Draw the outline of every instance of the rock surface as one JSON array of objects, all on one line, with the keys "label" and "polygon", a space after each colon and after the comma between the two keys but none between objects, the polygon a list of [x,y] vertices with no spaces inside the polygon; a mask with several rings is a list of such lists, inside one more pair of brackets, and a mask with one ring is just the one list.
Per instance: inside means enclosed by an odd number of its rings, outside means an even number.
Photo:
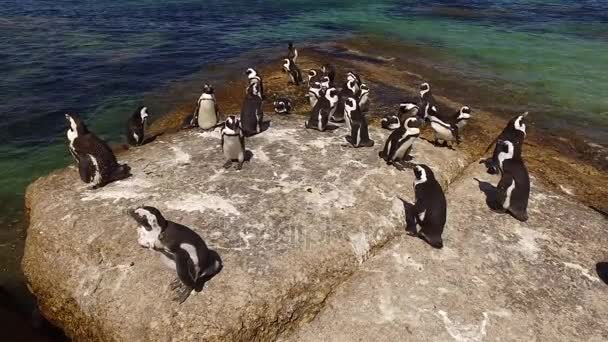
[{"label": "rock surface", "polygon": [[[133,177],[93,191],[80,182],[75,167],[56,172],[33,183],[27,193],[30,223],[23,262],[24,272],[44,314],[75,340],[97,341],[238,341],[273,340],[316,315],[332,290],[358,268],[375,250],[403,232],[403,207],[394,195],[413,198],[411,171],[400,172],[384,163],[377,155],[388,132],[370,127],[370,134],[377,144],[372,148],[355,149],[345,146],[344,129],[323,133],[305,129],[299,117],[284,119],[274,116],[271,129],[246,141],[254,156],[241,171],[224,170],[218,132],[204,133],[193,130],[159,137],[156,141],[121,156],[133,169]],[[160,262],[158,255],[137,245],[136,225],[125,213],[126,209],[145,204],[155,206],[169,219],[192,227],[223,257],[224,270],[209,282],[202,293],[192,296],[181,306],[172,301],[169,284],[176,275]],[[444,185],[456,177],[470,161],[464,153],[434,147],[420,140],[413,151],[415,160],[432,166]],[[455,255],[452,231],[448,236],[448,249],[436,254],[446,256]],[[429,253],[427,246],[411,241],[419,245],[420,253]]]},{"label": "rock surface", "polygon": [[531,341],[608,341],[608,287],[595,274],[595,262],[607,260],[608,221],[599,214],[533,182],[528,222],[522,223],[506,215],[495,214],[488,209],[482,189],[487,189],[489,184],[497,184],[498,177],[488,175],[479,165],[474,164],[466,170],[460,178],[450,185],[448,195],[448,221],[444,237],[445,249],[434,250],[418,239],[401,235],[364,264],[362,268],[336,290],[316,319],[286,341]]}]

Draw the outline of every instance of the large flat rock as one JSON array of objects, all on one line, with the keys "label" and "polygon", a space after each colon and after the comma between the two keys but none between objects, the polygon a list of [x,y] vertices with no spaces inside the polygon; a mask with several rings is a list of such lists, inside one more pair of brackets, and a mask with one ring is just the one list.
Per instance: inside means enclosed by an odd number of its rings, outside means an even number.
[{"label": "large flat rock", "polygon": [[607,260],[608,220],[589,209],[533,183],[528,222],[522,223],[506,215],[495,214],[488,209],[477,178],[485,188],[487,182],[497,184],[498,177],[490,176],[478,165],[473,165],[451,185],[448,194],[448,222],[444,237],[445,248],[441,250],[432,249],[419,239],[403,236],[397,239],[364,264],[361,270],[339,287],[315,320],[290,337],[289,341],[583,341],[608,341],[608,286],[596,277],[595,263]]},{"label": "large flat rock", "polygon": [[[376,143],[375,148],[355,149],[345,146],[345,129],[324,133],[304,129],[301,118],[275,119],[269,131],[247,140],[247,148],[253,152],[253,158],[242,171],[224,170],[218,132],[202,133],[194,130],[159,137],[155,142],[120,155],[133,168],[133,177],[96,190],[89,190],[80,182],[74,166],[38,180],[29,187],[27,195],[30,223],[23,262],[24,272],[44,314],[75,340],[136,341],[271,340],[317,314],[331,291],[357,269],[375,250],[403,232],[402,206],[394,195],[413,197],[411,171],[400,172],[384,163],[377,155],[388,132],[371,127],[371,134]],[[126,209],[144,204],[158,207],[168,219],[187,225],[199,233],[223,258],[224,270],[209,282],[202,293],[192,296],[182,305],[172,302],[169,284],[176,274],[164,267],[155,252],[138,247],[136,225],[125,213]],[[414,149],[415,160],[429,164],[445,184],[456,177],[467,163],[464,153],[434,147],[420,140]],[[448,249],[436,254],[438,259],[452,255],[458,261],[453,229],[448,235]],[[420,244],[420,253],[431,253]]]}]

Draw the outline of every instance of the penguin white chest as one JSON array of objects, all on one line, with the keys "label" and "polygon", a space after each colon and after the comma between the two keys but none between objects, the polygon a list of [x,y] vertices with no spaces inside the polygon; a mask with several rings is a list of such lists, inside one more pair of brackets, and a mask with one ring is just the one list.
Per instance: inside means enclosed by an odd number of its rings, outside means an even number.
[{"label": "penguin white chest", "polygon": [[143,247],[153,249],[158,245],[157,241],[161,231],[154,229],[150,230],[146,230],[146,228],[141,225],[138,229],[138,244]]},{"label": "penguin white chest", "polygon": [[439,140],[451,141],[455,139],[454,138],[451,130],[447,127],[441,124],[434,121],[431,121],[431,126],[433,129],[435,133],[435,138]]},{"label": "penguin white chest", "polygon": [[503,202],[503,207],[504,209],[508,209],[510,206],[511,199],[512,193],[515,188],[515,181],[513,180],[506,190],[506,194],[504,204]]},{"label": "penguin white chest", "polygon": [[200,103],[198,114],[198,124],[200,128],[206,129],[210,128],[217,124],[217,118],[215,108],[215,102],[210,100],[205,100]]},{"label": "penguin white chest", "polygon": [[398,160],[403,159],[407,150],[412,146],[415,139],[414,137],[406,136],[400,140],[400,144],[393,158],[393,160]]},{"label": "penguin white chest", "polygon": [[235,160],[233,159],[238,159],[242,149],[241,150],[241,145],[240,141],[239,136],[224,136],[223,148],[224,156],[228,159]]}]

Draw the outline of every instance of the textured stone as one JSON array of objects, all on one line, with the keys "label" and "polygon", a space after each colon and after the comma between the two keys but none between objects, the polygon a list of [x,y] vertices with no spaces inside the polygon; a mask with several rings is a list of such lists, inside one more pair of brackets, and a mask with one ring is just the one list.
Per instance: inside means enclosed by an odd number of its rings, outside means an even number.
[{"label": "textured stone", "polygon": [[[159,137],[156,141],[123,154],[120,159],[132,167],[133,177],[96,190],[86,190],[73,166],[38,180],[29,187],[27,194],[30,222],[23,264],[24,272],[44,314],[75,340],[132,341],[274,340],[279,334],[289,332],[302,321],[310,320],[320,309],[330,292],[360,266],[375,250],[403,231],[403,207],[394,195],[413,197],[411,171],[400,172],[384,163],[377,155],[388,132],[370,127],[370,134],[377,144],[372,148],[354,149],[346,146],[344,129],[324,133],[304,129],[301,116],[284,119],[275,116],[271,129],[246,141],[254,156],[241,171],[224,170],[218,132],[204,133],[194,130]],[[126,209],[145,204],[155,206],[169,219],[192,227],[223,257],[224,270],[208,283],[203,292],[190,297],[182,306],[172,302],[169,284],[176,275],[161,263],[157,254],[137,246],[136,224],[125,214]],[[434,147],[420,140],[414,149],[415,161],[428,163],[445,185],[458,174],[469,161],[463,153]]]},{"label": "textured stone", "polygon": [[481,166],[473,164],[450,187],[448,194],[448,221],[444,236],[445,249],[433,250],[421,240],[402,235],[365,263],[361,270],[339,287],[315,320],[285,340],[292,341],[482,341],[608,341],[608,287],[595,274],[595,264],[606,259],[608,221],[601,215],[536,183],[534,178],[528,214],[530,219],[524,224],[507,215],[496,214],[487,208],[485,195],[479,188],[487,189],[489,184],[497,184],[499,177],[487,175]]}]

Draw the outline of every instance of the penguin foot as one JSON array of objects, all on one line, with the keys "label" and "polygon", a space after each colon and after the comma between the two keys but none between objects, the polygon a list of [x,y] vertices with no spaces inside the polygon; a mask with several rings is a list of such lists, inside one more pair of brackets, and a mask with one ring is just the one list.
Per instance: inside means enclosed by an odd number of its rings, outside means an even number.
[{"label": "penguin foot", "polygon": [[241,170],[242,168],[243,162],[239,162],[236,167],[236,170]]},{"label": "penguin foot", "polygon": [[169,285],[170,289],[174,291],[178,289],[183,286],[183,285],[180,279],[179,278],[175,278]]},{"label": "penguin foot", "polygon": [[175,294],[172,300],[178,302],[178,304],[183,304],[181,303],[185,302],[192,292],[192,288],[189,287],[184,285],[177,289],[176,288]]},{"label": "penguin foot", "polygon": [[443,248],[443,243],[441,237],[430,237],[425,234],[422,231],[418,233],[418,237],[424,240],[425,241],[434,248],[440,249]]},{"label": "penguin foot", "polygon": [[223,168],[225,169],[229,169],[232,165],[232,161],[230,160],[229,160],[224,163],[226,164],[223,164]]},{"label": "penguin foot", "polygon": [[528,216],[526,212],[522,213],[520,213],[514,212],[509,210],[510,215],[516,219],[522,222],[526,222],[528,220]]}]

